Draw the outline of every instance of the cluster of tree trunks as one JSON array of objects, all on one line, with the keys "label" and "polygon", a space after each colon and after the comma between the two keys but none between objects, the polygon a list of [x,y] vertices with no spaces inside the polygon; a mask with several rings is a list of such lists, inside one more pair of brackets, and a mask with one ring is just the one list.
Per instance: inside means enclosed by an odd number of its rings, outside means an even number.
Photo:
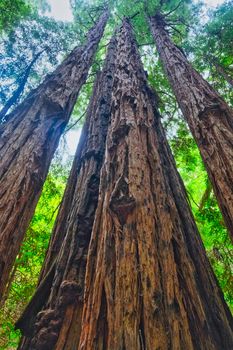
[{"label": "cluster of tree trunks", "polygon": [[226,225],[233,240],[233,111],[210,85],[201,76],[191,65],[187,60],[183,53],[171,40],[166,29],[166,23],[164,18],[159,12],[154,16],[149,18],[150,27],[161,59],[177,100],[201,153],[202,158],[207,170],[209,177]]},{"label": "cluster of tree trunks", "polygon": [[58,349],[72,349],[78,346],[82,315],[86,262],[93,223],[98,200],[100,172],[105,151],[105,143],[110,116],[110,107],[115,57],[115,37],[109,43],[106,59],[102,72],[98,74],[94,87],[87,114],[87,118],[84,126],[63,200],[56,222],[41,277],[38,289],[17,325],[23,331],[26,336],[21,342],[20,349],[51,349],[53,346]]},{"label": "cluster of tree trunks", "polygon": [[183,185],[179,177],[157,113],[154,94],[148,87],[129,23],[125,20],[121,28],[117,42],[116,70],[114,79],[111,124],[108,132],[105,159],[101,174],[100,193],[92,234],[88,257],[85,287],[85,299],[79,349],[112,349],[228,349],[232,348],[231,318],[208,262],[204,249],[187,202]]},{"label": "cluster of tree trunks", "polygon": [[11,270],[27,228],[31,219],[49,168],[50,163],[58,144],[59,139],[68,121],[79,92],[87,77],[88,72],[108,18],[108,12],[106,11],[88,34],[86,42],[83,46],[75,48],[60,66],[36,89],[10,115],[7,122],[0,126],[0,213],[0,298],[2,297]]},{"label": "cluster of tree trunks", "polygon": [[[36,293],[16,325],[25,334],[19,346],[19,350],[73,350],[99,350],[210,349],[233,349],[232,319],[209,263],[188,203],[184,186],[176,168],[158,113],[156,94],[149,88],[129,21],[125,18],[117,33],[110,42],[103,69],[97,76],[89,106],[86,120],[60,209],[57,217]],[[59,139],[68,121],[79,92],[87,77],[94,55],[108,19],[106,10],[88,34],[86,44],[74,50],[61,65],[10,114],[8,120],[0,126],[0,217],[0,297],[3,295],[14,261],[37,202]],[[148,19],[161,58],[177,99],[198,145],[229,231],[233,235],[233,112],[211,87],[191,66],[184,55],[170,40],[163,15],[159,13]]]},{"label": "cluster of tree trunks", "polygon": [[111,41],[103,72],[99,76],[95,85],[87,119],[67,188],[54,231],[38,290],[17,325],[25,334],[18,349],[97,350],[211,349],[229,349],[233,348],[232,319],[209,263],[188,203],[183,183],[177,171],[157,110],[155,93],[149,88],[129,21],[125,18],[116,38]]}]

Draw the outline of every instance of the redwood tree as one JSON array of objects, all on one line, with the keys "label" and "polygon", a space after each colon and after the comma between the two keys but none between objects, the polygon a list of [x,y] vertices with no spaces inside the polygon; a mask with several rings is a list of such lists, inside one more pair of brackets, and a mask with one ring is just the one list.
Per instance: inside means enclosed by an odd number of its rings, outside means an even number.
[{"label": "redwood tree", "polygon": [[180,107],[200,150],[201,155],[210,179],[226,225],[233,239],[233,112],[225,102],[213,88],[202,77],[191,65],[181,50],[172,42],[166,29],[166,23],[164,18],[159,12],[154,16],[149,18],[150,27],[163,65]]},{"label": "redwood tree", "polygon": [[88,71],[93,59],[98,44],[102,36],[105,25],[108,18],[108,12],[105,11],[93,28],[89,32],[86,42],[83,46],[75,48],[60,66],[36,89],[24,100],[9,117],[8,121],[0,127],[0,194],[0,270],[0,299],[4,291],[10,272],[26,230],[35,208],[53,155],[56,149],[60,137],[68,121],[79,92],[87,77]]},{"label": "redwood tree", "polygon": [[146,81],[129,22],[125,18],[117,40],[117,52],[113,91],[111,122],[107,138],[105,159],[101,174],[99,197],[88,255],[82,327],[79,346],[79,350],[160,349],[231,349],[233,345],[231,316],[211,269],[186,198],[184,187],[178,174],[156,110],[155,98]]},{"label": "redwood tree", "polygon": [[105,149],[105,141],[109,122],[111,95],[114,67],[115,38],[113,37],[109,44],[106,62],[101,73],[97,77],[87,114],[87,119],[84,125],[67,186],[53,232],[52,237],[38,288],[35,294],[20,320],[17,323],[17,327],[21,329],[26,336],[21,341],[20,349],[49,349],[53,347],[59,349],[72,349],[78,346],[83,302],[84,280],[86,265],[86,259],[98,198],[100,172]]}]

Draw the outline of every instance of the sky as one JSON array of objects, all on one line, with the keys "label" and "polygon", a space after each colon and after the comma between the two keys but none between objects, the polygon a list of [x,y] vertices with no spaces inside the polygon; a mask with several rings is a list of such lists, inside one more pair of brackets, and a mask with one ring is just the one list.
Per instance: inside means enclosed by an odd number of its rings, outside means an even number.
[{"label": "sky", "polygon": [[[46,14],[58,20],[67,21],[72,21],[73,18],[69,0],[48,0],[49,5],[50,3],[51,8],[51,12],[49,13]],[[205,0],[203,1],[207,6],[211,7],[215,7],[220,4],[223,3],[224,0]]]},{"label": "sky", "polygon": [[47,0],[47,1],[51,7],[51,12],[47,12],[46,15],[50,16],[57,20],[68,21],[72,21],[73,18],[69,0]]},{"label": "sky", "polygon": [[[46,15],[52,17],[57,20],[66,21],[72,21],[73,19],[72,13],[69,0],[47,0],[51,8],[51,11],[46,13]],[[80,129],[75,129],[77,130],[70,130],[65,136],[68,149],[68,153],[71,155],[74,155],[76,150],[81,131]],[[224,0],[203,0],[204,3],[209,7],[215,7],[220,4],[224,2]],[[193,1],[197,1],[199,0],[195,0]]]},{"label": "sky", "polygon": [[72,130],[71,130],[67,132],[66,139],[67,145],[69,152],[70,155],[74,155],[76,150],[77,146],[80,136],[81,132],[81,128],[78,129]]}]

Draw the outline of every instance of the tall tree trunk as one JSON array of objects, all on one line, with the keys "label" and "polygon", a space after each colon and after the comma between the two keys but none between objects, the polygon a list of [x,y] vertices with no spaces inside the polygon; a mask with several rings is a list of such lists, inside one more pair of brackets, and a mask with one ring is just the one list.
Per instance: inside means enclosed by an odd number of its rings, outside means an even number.
[{"label": "tall tree trunk", "polygon": [[[100,172],[105,149],[105,143],[109,121],[111,96],[114,67],[115,38],[113,38],[110,42],[104,67],[95,84],[87,115],[87,120],[84,126],[71,173],[63,200],[54,229],[42,275],[40,284],[37,291],[20,319],[17,323],[17,327],[21,329],[27,337],[22,340],[19,349],[52,349],[72,349],[77,348],[79,339],[83,303],[84,281],[87,254],[98,198]],[[50,269],[54,264],[53,271]]]},{"label": "tall tree trunk", "polygon": [[213,187],[214,192],[218,201],[225,223],[233,240],[233,112],[229,107],[217,93],[201,76],[198,72],[194,70],[182,52],[172,43],[166,30],[166,24],[161,14],[149,18],[152,33],[162,62],[180,107],[189,125],[191,131],[196,141]]},{"label": "tall tree trunk", "polygon": [[208,261],[186,198],[185,190],[178,174],[157,113],[154,95],[147,85],[146,80],[129,22],[125,19],[117,39],[116,69],[113,84],[113,96],[111,122],[108,132],[104,165],[101,174],[99,197],[88,255],[81,336],[79,346],[79,350],[113,350],[196,349],[231,349],[233,345],[233,338],[230,326],[232,320]]},{"label": "tall tree trunk", "polygon": [[24,235],[32,216],[48,171],[51,160],[58,144],[59,139],[68,121],[79,92],[87,77],[88,71],[93,59],[98,44],[102,36],[109,12],[105,12],[94,27],[89,32],[86,44],[74,50],[61,65],[57,68],[53,74],[48,76],[43,83],[28,96],[25,100],[10,116],[8,122],[2,125],[0,129],[0,215],[1,219],[0,226],[0,299],[3,293],[11,269],[14,262]]}]

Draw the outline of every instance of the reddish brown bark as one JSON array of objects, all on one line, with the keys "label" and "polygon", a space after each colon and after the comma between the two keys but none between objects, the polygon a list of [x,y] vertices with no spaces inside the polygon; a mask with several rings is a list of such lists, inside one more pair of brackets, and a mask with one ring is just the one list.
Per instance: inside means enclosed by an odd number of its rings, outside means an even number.
[{"label": "reddish brown bark", "polygon": [[[114,39],[112,39],[109,46],[105,65],[95,84],[87,115],[87,120],[84,127],[61,208],[59,212],[43,271],[41,282],[36,293],[17,325],[27,337],[23,339],[19,349],[49,349],[54,348],[59,349],[73,349],[78,346],[82,312],[86,259],[98,198],[100,170],[105,149],[105,143],[110,113],[111,91],[114,67]],[[55,267],[51,272],[51,265]]]},{"label": "reddish brown bark", "polygon": [[162,16],[159,14],[149,19],[152,33],[162,62],[176,97],[184,116],[197,143],[204,163],[213,186],[213,189],[219,204],[226,225],[232,238],[233,238],[233,111],[229,107],[217,93],[201,76],[196,70],[194,70],[182,52],[171,41],[165,28],[166,24]]},{"label": "reddish brown bark", "polygon": [[113,96],[111,122],[107,138],[105,160],[101,173],[100,192],[88,255],[82,327],[79,350],[110,350],[199,349],[231,349],[233,345],[231,326],[232,320],[208,261],[186,198],[184,187],[178,174],[156,110],[154,95],[147,85],[145,76],[136,47],[129,22],[124,20],[117,41],[116,67],[113,85]]},{"label": "reddish brown bark", "polygon": [[68,121],[80,89],[86,80],[89,68],[92,62],[98,44],[101,38],[109,14],[105,12],[94,27],[89,32],[86,44],[75,49],[55,71],[52,75],[48,76],[42,84],[28,96],[22,104],[11,114],[7,123],[3,124],[0,130],[1,137],[0,144],[0,217],[0,299],[3,293],[11,269],[30,220],[32,216],[48,171],[50,162],[58,144],[59,139]]}]

